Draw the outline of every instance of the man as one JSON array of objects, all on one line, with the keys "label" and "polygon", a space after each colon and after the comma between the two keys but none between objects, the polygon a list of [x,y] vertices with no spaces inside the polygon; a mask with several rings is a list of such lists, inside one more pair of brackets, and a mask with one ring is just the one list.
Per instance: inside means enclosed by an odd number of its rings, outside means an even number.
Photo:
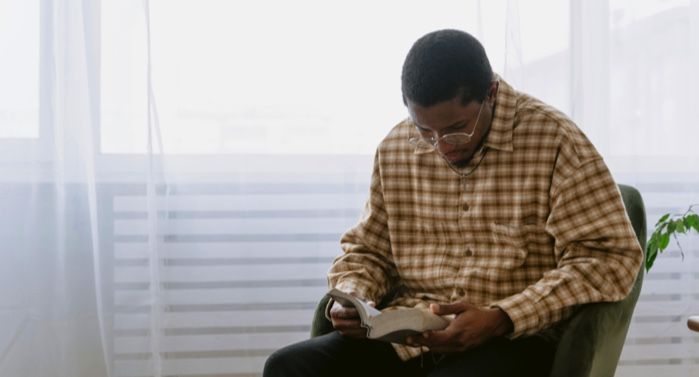
[{"label": "man", "polygon": [[409,345],[390,344],[366,339],[355,310],[333,304],[328,313],[336,332],[285,348],[268,358],[264,376],[546,376],[550,370],[557,337],[557,323],[570,316],[577,305],[592,302],[622,300],[632,288],[643,255],[624,208],[620,193],[600,155],[581,131],[563,114],[528,95],[518,92],[493,73],[482,45],[469,34],[454,30],[441,30],[421,37],[408,52],[402,71],[402,92],[410,117],[393,128],[377,149],[369,198],[361,221],[341,238],[343,254],[336,259],[329,274],[330,285],[371,302],[385,302],[387,306],[428,307],[438,315],[455,315],[448,328],[408,338]]}]

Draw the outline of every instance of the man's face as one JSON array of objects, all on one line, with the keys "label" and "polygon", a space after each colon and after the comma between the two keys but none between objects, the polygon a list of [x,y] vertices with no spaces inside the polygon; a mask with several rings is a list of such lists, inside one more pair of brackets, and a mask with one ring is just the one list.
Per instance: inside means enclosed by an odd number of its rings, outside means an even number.
[{"label": "man's face", "polygon": [[494,95],[498,84],[494,84],[490,94],[484,102],[472,101],[465,105],[460,102],[462,97],[458,96],[450,100],[444,101],[428,107],[424,107],[407,100],[408,111],[420,135],[426,138],[433,136],[438,139],[447,134],[458,133],[473,134],[470,140],[464,144],[455,145],[442,141],[438,142],[435,148],[443,158],[453,165],[461,167],[467,164],[484,140],[490,127],[493,114]]}]

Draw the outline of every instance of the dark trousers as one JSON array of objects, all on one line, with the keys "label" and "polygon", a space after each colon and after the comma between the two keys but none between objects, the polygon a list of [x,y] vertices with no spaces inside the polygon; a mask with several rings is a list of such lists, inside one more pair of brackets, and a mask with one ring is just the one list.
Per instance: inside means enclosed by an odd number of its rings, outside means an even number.
[{"label": "dark trousers", "polygon": [[344,337],[335,332],[288,346],[273,353],[266,362],[263,377],[305,377],[336,376],[369,377],[416,376],[445,377],[449,376],[470,377],[521,376],[544,377],[548,376],[553,360],[555,349],[554,345],[538,337],[532,337],[513,340],[498,338],[469,351],[444,356],[428,353],[405,362],[399,359],[389,343],[372,340],[356,340]]}]

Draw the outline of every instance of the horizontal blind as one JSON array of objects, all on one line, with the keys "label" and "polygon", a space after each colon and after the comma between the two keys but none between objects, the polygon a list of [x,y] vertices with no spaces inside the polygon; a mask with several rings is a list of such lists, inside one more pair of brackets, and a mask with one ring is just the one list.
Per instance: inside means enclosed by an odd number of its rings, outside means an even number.
[{"label": "horizontal blind", "polygon": [[147,252],[148,229],[145,190],[134,186],[113,192],[111,198],[113,270],[114,340],[114,377],[147,377],[153,369],[149,340],[151,336],[159,336],[163,376],[258,376],[268,355],[282,346],[308,338],[315,305],[327,289],[326,273],[334,257],[339,254],[339,236],[357,221],[366,196],[368,184],[351,185],[308,182],[303,184],[267,183],[239,185],[203,184],[172,187],[167,195],[160,191],[156,200],[161,283],[162,329],[151,329],[149,263]]},{"label": "horizontal blind", "polygon": [[[201,184],[175,187],[167,196],[160,190],[157,198],[159,251],[161,256],[162,328],[151,333],[147,246],[147,221],[145,188],[135,186],[118,186],[109,190],[113,257],[114,353],[114,376],[147,377],[152,369],[149,340],[154,334],[159,337],[164,376],[259,376],[268,355],[282,346],[308,338],[315,305],[326,289],[326,271],[339,250],[338,239],[343,232],[357,221],[365,199],[368,183],[353,184],[331,183],[310,183],[250,183],[245,185]],[[694,375],[699,367],[699,337],[686,328],[686,316],[699,313],[699,236],[681,237],[684,259],[674,243],[657,260],[652,272],[646,276],[617,372],[617,376]],[[699,195],[694,182],[662,184],[632,182],[642,193],[646,206],[649,232],[662,213],[684,211]]]}]

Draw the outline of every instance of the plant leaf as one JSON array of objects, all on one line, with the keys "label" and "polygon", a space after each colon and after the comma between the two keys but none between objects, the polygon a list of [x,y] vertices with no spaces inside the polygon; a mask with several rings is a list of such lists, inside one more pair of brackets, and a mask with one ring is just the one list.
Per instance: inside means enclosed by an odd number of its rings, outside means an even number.
[{"label": "plant leaf", "polygon": [[670,217],[670,213],[666,213],[657,221],[656,226],[668,219]]},{"label": "plant leaf", "polygon": [[648,272],[651,268],[653,266],[654,260],[655,260],[657,256],[657,252],[649,253],[651,252],[649,252],[646,259],[646,272]]},{"label": "plant leaf", "polygon": [[653,232],[650,237],[647,243],[646,249],[649,250],[652,244],[657,244],[658,233],[657,232]]},{"label": "plant leaf", "polygon": [[670,239],[670,233],[668,232],[669,233],[664,233],[659,237],[658,244],[658,248],[661,252],[665,249],[666,249],[669,243]]},{"label": "plant leaf", "polygon": [[699,234],[699,215],[691,209],[698,204],[689,207],[684,216],[680,215],[673,216],[669,213],[664,214],[655,224],[655,228],[648,241],[646,248],[645,268],[648,272],[653,265],[655,260],[659,254],[663,252],[669,245],[671,236],[677,241],[681,253],[682,249],[679,243],[678,234],[685,234],[693,229]]},{"label": "plant leaf", "polygon": [[699,232],[699,215],[697,214],[690,214],[685,217],[684,221],[684,225],[689,229],[693,228],[694,229],[698,232]]},{"label": "plant leaf", "polygon": [[674,221],[675,227],[675,232],[684,234],[687,230],[685,227],[684,223],[684,219],[683,218]]},{"label": "plant leaf", "polygon": [[669,234],[675,232],[676,224],[674,221],[669,221],[667,227],[667,234]]},{"label": "plant leaf", "polygon": [[657,240],[655,233],[651,238],[647,245],[646,256],[645,267],[647,272],[650,270],[657,255],[658,248],[657,245]]}]

